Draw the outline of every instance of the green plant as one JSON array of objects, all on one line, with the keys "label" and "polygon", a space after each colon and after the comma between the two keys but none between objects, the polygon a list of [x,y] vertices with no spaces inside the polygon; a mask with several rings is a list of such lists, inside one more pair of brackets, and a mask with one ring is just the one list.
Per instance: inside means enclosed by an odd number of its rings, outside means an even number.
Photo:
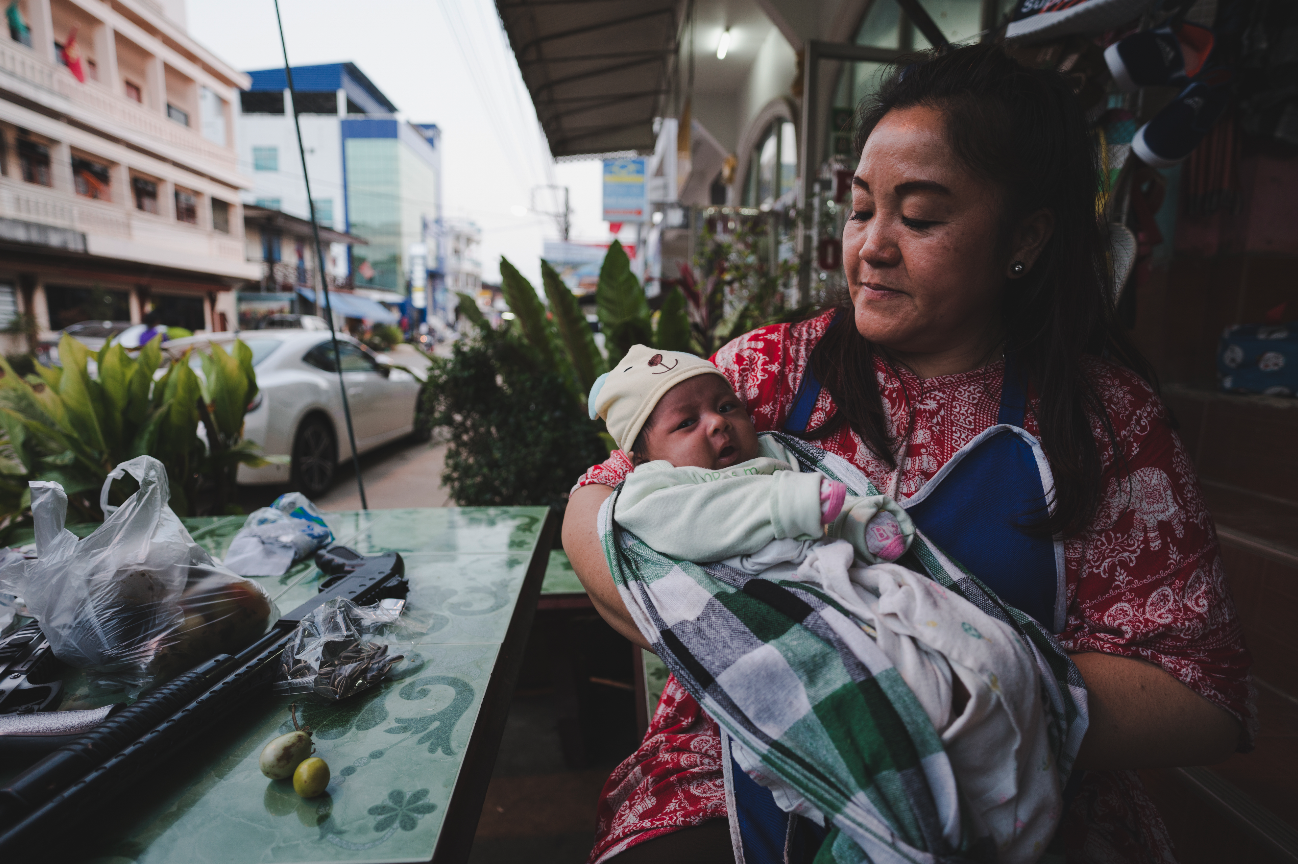
[{"label": "green plant", "polygon": [[375,323],[370,329],[369,335],[363,340],[367,346],[376,351],[386,352],[404,341],[404,337],[400,329],[395,325],[383,323]]},{"label": "green plant", "polygon": [[[206,381],[200,380],[185,355],[156,377],[161,361],[160,339],[153,340],[133,358],[117,343],[108,343],[97,353],[97,378],[89,374],[90,351],[83,345],[65,334],[59,345],[61,368],[36,367],[37,374],[21,378],[7,361],[0,359],[0,424],[26,479],[59,481],[75,514],[86,520],[100,519],[99,491],[108,473],[120,462],[147,453],[165,464],[171,484],[171,506],[182,515],[192,515],[199,488],[215,480],[211,475],[241,462],[258,466],[266,461],[240,438],[246,404],[256,392],[250,349],[237,341],[233,358],[214,345],[212,357],[204,357]],[[206,446],[196,433],[201,421],[209,438]],[[26,507],[30,497],[24,495],[21,504]]]},{"label": "green plant", "polygon": [[456,502],[465,506],[546,505],[563,508],[571,483],[589,466],[605,458],[608,452],[599,435],[599,426],[589,419],[567,376],[551,361],[545,361],[526,335],[526,325],[494,332],[474,307],[471,313],[460,303],[467,319],[478,325],[478,335],[457,341],[450,359],[436,361],[420,396],[432,426],[445,428],[449,431],[444,480]]},{"label": "green plant", "polygon": [[701,355],[709,356],[732,339],[757,327],[802,317],[810,308],[790,308],[786,306],[784,290],[797,272],[796,261],[779,260],[767,220],[778,218],[775,213],[755,217],[722,212],[715,223],[727,225],[729,232],[719,231],[711,224],[702,231],[695,263],[702,276],[686,265],[681,265],[681,278],[676,282],[684,296],[691,335]]}]

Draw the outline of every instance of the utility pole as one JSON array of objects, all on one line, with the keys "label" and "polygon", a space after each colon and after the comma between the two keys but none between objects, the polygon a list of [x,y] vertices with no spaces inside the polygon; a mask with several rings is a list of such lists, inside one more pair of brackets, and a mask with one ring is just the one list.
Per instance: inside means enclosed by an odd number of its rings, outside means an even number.
[{"label": "utility pole", "polygon": [[[569,238],[571,212],[569,202],[569,190],[567,186],[551,185],[540,185],[532,188],[532,211],[555,219],[562,239],[566,243]],[[563,196],[563,202],[562,211],[554,212],[537,207],[536,197],[539,190],[562,190]]]}]

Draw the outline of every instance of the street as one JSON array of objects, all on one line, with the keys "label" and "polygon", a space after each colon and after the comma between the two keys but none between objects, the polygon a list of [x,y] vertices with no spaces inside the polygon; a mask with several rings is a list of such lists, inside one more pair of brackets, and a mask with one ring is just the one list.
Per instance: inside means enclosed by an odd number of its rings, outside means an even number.
[{"label": "street", "polygon": [[[441,482],[446,445],[416,442],[408,438],[384,446],[359,457],[369,509],[453,506]],[[334,484],[324,495],[314,500],[315,505],[326,511],[360,510],[361,506],[352,460],[348,459],[340,462]],[[236,503],[246,512],[268,505],[279,495],[289,489],[283,485],[239,486]]]}]

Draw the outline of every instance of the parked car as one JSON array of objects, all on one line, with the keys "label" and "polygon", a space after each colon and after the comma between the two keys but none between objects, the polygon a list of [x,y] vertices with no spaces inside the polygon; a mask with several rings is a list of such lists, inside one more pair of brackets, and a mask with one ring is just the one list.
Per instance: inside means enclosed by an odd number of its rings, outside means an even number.
[{"label": "parked car", "polygon": [[127,321],[88,320],[69,325],[63,331],[55,332],[52,338],[39,344],[35,353],[39,362],[47,366],[61,366],[58,354],[58,345],[61,335],[65,333],[83,344],[93,353],[98,352],[109,339],[116,338],[133,326]]},{"label": "parked car", "polygon": [[[332,484],[340,460],[351,458],[330,332],[313,330],[271,329],[236,333],[216,333],[169,341],[162,346],[165,359],[175,362],[189,349],[196,349],[189,362],[201,373],[199,353],[218,343],[227,350],[236,337],[242,340],[252,351],[259,392],[249,405],[243,437],[260,445],[266,454],[290,456],[290,464],[238,469],[237,482],[249,485],[289,483],[309,497],[323,493]],[[356,340],[340,332],[338,349],[359,453],[414,433],[421,380],[410,370],[385,364]]]}]

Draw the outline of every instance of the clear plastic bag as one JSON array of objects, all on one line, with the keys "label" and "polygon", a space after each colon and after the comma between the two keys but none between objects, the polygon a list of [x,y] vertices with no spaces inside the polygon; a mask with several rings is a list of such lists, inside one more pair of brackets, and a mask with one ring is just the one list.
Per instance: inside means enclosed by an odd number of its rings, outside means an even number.
[{"label": "clear plastic bag", "polygon": [[334,539],[320,512],[307,498],[299,493],[287,493],[278,497],[270,506],[255,510],[232,540],[223,563],[230,569],[241,576],[276,576],[284,574],[293,564],[327,545]]},{"label": "clear plastic bag", "polygon": [[404,605],[403,600],[385,600],[373,606],[360,607],[343,598],[337,598],[321,605],[304,618],[292,635],[283,652],[280,676],[273,688],[274,692],[285,695],[310,695],[324,701],[337,701],[365,690],[378,683],[404,657],[400,655],[390,656],[386,645],[363,641],[364,636],[374,634],[387,625],[396,622]]},{"label": "clear plastic bag", "polygon": [[[59,658],[73,666],[94,669],[138,683],[169,678],[218,653],[235,653],[262,635],[280,613],[262,587],[227,570],[194,541],[168,505],[169,490],[165,467],[157,460],[145,455],[119,465],[106,479],[100,498],[106,521],[84,540],[64,528],[68,498],[59,483],[31,482],[36,559],[11,558],[0,563],[0,588],[21,596]],[[111,482],[127,473],[139,481],[140,488],[118,508],[106,503]]]}]

